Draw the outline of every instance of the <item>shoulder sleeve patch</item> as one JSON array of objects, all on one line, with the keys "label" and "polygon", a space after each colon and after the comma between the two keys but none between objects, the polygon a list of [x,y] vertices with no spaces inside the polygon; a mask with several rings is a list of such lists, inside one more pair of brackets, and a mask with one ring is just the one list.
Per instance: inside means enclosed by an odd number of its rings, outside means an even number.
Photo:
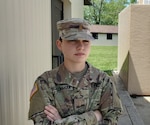
[{"label": "shoulder sleeve patch", "polygon": [[38,86],[37,83],[35,83],[31,91],[30,96],[30,101],[32,97],[38,90]]}]

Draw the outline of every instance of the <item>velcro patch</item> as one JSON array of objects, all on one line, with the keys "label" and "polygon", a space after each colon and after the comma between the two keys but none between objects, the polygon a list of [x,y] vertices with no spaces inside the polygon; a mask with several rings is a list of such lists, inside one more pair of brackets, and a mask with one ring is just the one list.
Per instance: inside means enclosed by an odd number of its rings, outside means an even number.
[{"label": "velcro patch", "polygon": [[34,94],[38,91],[38,88],[37,83],[35,83],[31,91],[30,96],[30,100]]}]

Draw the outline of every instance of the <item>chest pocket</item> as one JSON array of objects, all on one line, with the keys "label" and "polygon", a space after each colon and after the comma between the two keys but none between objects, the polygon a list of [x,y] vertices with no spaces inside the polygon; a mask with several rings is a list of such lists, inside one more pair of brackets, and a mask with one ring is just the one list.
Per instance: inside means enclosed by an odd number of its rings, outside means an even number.
[{"label": "chest pocket", "polygon": [[56,107],[60,113],[62,117],[65,117],[70,115],[74,113],[73,110],[72,98],[71,97],[73,96],[71,96],[73,92],[74,88],[71,86],[65,84],[61,85],[63,84],[59,85],[56,85],[54,89],[53,87],[53,93],[55,100],[54,99]]},{"label": "chest pocket", "polygon": [[71,87],[73,86],[65,85],[57,85],[55,89],[53,90],[55,101],[56,106],[60,113],[61,113],[62,117],[64,117],[68,116],[72,114],[79,114],[85,112],[87,110],[89,102],[89,92],[88,88],[82,88],[82,89]]},{"label": "chest pocket", "polygon": [[88,111],[89,99],[89,89],[87,87],[83,87],[85,88],[76,89],[76,91],[74,91],[74,95],[72,97],[74,109],[76,113],[77,114],[84,113],[82,112]]}]

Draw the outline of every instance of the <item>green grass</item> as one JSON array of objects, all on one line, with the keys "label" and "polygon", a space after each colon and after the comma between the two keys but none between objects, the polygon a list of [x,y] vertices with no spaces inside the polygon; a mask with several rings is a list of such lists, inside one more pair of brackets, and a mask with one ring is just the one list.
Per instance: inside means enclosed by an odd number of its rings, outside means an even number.
[{"label": "green grass", "polygon": [[117,68],[117,53],[118,49],[117,46],[92,46],[91,48],[91,52],[89,56],[87,61],[94,66],[108,73],[109,74],[111,74],[111,71]]}]

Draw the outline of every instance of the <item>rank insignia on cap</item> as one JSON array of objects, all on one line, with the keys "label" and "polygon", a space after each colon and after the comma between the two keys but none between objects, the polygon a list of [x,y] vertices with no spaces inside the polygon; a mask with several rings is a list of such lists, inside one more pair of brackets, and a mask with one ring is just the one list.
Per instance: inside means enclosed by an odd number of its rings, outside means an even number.
[{"label": "rank insignia on cap", "polygon": [[30,100],[34,94],[38,91],[38,88],[37,83],[35,83],[31,91],[30,96]]},{"label": "rank insignia on cap", "polygon": [[80,32],[83,28],[82,24],[80,24],[79,29]]}]

